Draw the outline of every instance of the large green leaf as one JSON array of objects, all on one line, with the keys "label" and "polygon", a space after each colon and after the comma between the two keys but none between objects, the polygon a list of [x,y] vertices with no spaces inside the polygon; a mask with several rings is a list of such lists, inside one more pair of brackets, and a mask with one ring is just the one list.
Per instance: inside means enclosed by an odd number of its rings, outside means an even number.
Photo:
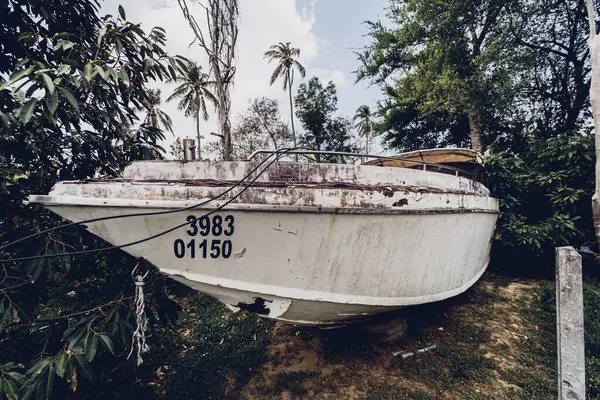
[{"label": "large green leaf", "polygon": [[115,48],[118,56],[119,55],[121,54],[123,50],[123,46],[121,40],[117,38],[116,40],[115,38]]},{"label": "large green leaf", "polygon": [[109,352],[114,354],[114,346],[112,341],[110,337],[104,334],[100,334],[99,336],[100,340],[104,346]]},{"label": "large green leaf", "polygon": [[61,94],[66,100],[69,104],[77,110],[79,110],[79,106],[78,102],[69,89],[61,87],[59,87],[59,90]]},{"label": "large green leaf", "polygon": [[23,124],[27,124],[31,119],[33,115],[37,102],[37,98],[30,98],[22,107],[19,116],[20,119]]},{"label": "large green leaf", "polygon": [[35,68],[35,66],[31,66],[23,70],[15,71],[10,77],[8,82],[11,84],[21,79],[31,73]]},{"label": "large green leaf", "polygon": [[53,390],[54,384],[55,374],[55,370],[53,366],[51,365],[48,370],[48,379],[46,385],[46,399],[50,399],[51,394]]},{"label": "large green leaf", "polygon": [[70,66],[66,64],[62,64],[56,71],[57,75],[61,75],[69,71],[70,67]]},{"label": "large green leaf", "polygon": [[17,400],[19,397],[20,392],[18,386],[16,382],[11,380],[7,380],[5,384],[4,388],[7,398],[13,400]]},{"label": "large green leaf", "polygon": [[89,63],[87,64],[86,64],[84,68],[83,75],[84,79],[88,82],[90,82],[93,77],[93,64]]},{"label": "large green leaf", "polygon": [[41,379],[40,379],[37,386],[35,390],[36,392],[36,400],[44,400],[45,398],[46,390],[45,380]]},{"label": "large green leaf", "polygon": [[47,89],[50,93],[54,93],[55,89],[54,84],[52,78],[45,73],[41,73],[45,85]]},{"label": "large green leaf", "polygon": [[126,85],[124,86],[129,86],[130,81],[126,70],[123,66],[120,70],[120,74],[122,82]]},{"label": "large green leaf", "polygon": [[48,93],[45,98],[46,100],[46,104],[49,112],[52,116],[54,114],[58,106],[58,91],[53,91],[52,93]]},{"label": "large green leaf", "polygon": [[119,14],[123,20],[126,20],[126,16],[124,8],[120,5],[118,7]]},{"label": "large green leaf", "polygon": [[100,49],[103,37],[105,36],[107,31],[107,27],[102,27],[99,31],[99,33],[97,41],[97,45],[98,49],[97,52]]},{"label": "large green leaf", "polygon": [[93,334],[89,336],[88,337],[84,345],[85,356],[87,360],[91,362],[95,357],[97,350],[98,337],[94,334]]},{"label": "large green leaf", "polygon": [[61,353],[56,360],[54,366],[55,364],[55,370],[57,375],[62,378],[64,377],[65,369],[68,359],[68,355],[64,353]]}]

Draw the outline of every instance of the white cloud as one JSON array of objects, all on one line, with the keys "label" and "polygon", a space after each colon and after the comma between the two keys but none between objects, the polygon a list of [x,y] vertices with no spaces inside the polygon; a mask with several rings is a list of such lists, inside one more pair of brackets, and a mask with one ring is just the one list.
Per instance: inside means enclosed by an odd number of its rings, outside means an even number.
[{"label": "white cloud", "polygon": [[346,86],[344,72],[338,69],[311,68],[309,69],[309,75],[318,77],[325,85],[328,81],[332,81],[338,88]]},{"label": "white cloud", "polygon": [[[344,85],[344,73],[340,70],[332,70],[311,67],[328,41],[315,36],[313,29],[316,21],[314,0],[298,12],[295,0],[240,0],[240,17],[236,75],[232,98],[232,121],[235,121],[235,116],[246,109],[250,98],[265,96],[278,100],[283,116],[289,115],[286,94],[282,92],[280,82],[269,87],[269,79],[273,68],[263,57],[263,53],[271,45],[278,42],[291,42],[293,46],[301,49],[300,61],[310,73],[318,76],[325,81],[332,80],[338,85]],[[176,0],[147,0],[142,2],[133,0],[105,0],[102,4],[102,13],[116,14],[118,5],[123,4],[129,21],[140,22],[147,32],[154,26],[161,26],[167,31],[167,51],[171,54],[180,54],[206,65],[206,56],[196,44],[189,46],[194,36],[183,16]],[[157,83],[156,87],[162,89],[163,109],[172,117],[175,135],[182,137],[195,137],[196,128],[194,120],[185,117],[182,112],[178,111],[175,103],[163,103],[175,86],[171,84]],[[208,122],[202,121],[200,129],[206,140],[216,140],[208,134],[212,131],[217,132],[217,118],[213,111]],[[205,10],[195,1],[187,0],[188,7],[201,25]],[[173,141],[173,137],[169,135],[165,148]],[[296,86],[300,83],[297,78]]]}]

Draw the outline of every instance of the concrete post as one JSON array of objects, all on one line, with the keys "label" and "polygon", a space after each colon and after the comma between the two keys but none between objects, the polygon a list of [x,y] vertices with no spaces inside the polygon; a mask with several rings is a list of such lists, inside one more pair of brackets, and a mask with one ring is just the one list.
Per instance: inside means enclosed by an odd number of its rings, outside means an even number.
[{"label": "concrete post", "polygon": [[195,140],[193,139],[183,139],[183,146],[184,160],[187,161],[193,161],[196,159],[196,155],[195,151],[196,147]]},{"label": "concrete post", "polygon": [[582,277],[582,267],[581,256],[572,246],[556,248],[556,300],[557,322],[558,368],[558,400],[585,400],[585,376],[583,302]]}]

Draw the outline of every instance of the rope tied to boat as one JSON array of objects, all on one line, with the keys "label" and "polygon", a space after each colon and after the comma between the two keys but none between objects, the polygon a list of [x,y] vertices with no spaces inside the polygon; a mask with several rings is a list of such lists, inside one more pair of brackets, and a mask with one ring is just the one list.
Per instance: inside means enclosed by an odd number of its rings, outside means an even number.
[{"label": "rope tied to boat", "polygon": [[144,311],[145,307],[144,288],[145,283],[144,280],[149,271],[143,275],[139,274],[134,276],[139,267],[139,262],[134,268],[132,272],[132,277],[135,284],[135,289],[134,310],[136,314],[136,328],[133,334],[132,339],[131,350],[128,356],[128,360],[137,348],[137,366],[139,366],[143,363],[142,354],[149,352],[150,349],[146,342],[145,332],[147,329],[147,325],[148,321]]}]

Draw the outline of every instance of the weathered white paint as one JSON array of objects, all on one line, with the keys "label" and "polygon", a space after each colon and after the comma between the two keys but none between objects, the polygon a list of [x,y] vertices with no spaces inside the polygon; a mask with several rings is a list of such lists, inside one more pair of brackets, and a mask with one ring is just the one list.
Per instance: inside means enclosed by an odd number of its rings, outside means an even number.
[{"label": "weathered white paint", "polygon": [[[126,248],[135,257],[144,257],[159,267],[162,272],[231,306],[253,304],[257,298],[263,299],[269,317],[297,323],[320,324],[359,320],[404,306],[441,300],[462,293],[479,278],[487,265],[499,205],[483,186],[465,178],[425,171],[374,166],[277,163],[239,198],[217,213],[223,217],[230,215],[236,218],[232,237],[208,235],[207,240],[232,240],[232,255],[228,258],[198,258],[200,251],[196,248],[196,258],[176,258],[173,243],[180,238],[187,244],[195,238],[196,244],[205,237],[189,237],[186,226],[154,240]],[[240,162],[220,163],[140,162],[127,167],[124,180],[58,183],[48,196],[32,196],[30,201],[41,203],[62,216],[73,221],[125,213],[167,210],[197,203],[221,193],[251,170],[258,163]],[[224,197],[193,211],[104,221],[88,224],[90,231],[116,245],[135,241],[184,223],[189,215],[198,216],[222,204],[240,189],[236,189]]]},{"label": "weathered white paint", "polygon": [[556,248],[556,295],[558,362],[558,400],[585,400],[585,355],[583,299],[582,276],[582,266],[581,255],[571,246]]}]

